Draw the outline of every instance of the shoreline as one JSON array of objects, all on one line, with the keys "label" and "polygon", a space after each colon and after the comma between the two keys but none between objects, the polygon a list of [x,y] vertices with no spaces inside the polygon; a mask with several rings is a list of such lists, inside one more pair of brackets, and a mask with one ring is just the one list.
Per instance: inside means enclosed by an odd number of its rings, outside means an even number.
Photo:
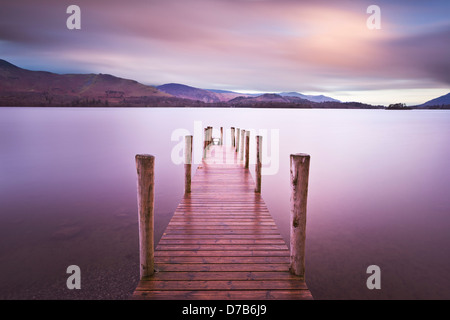
[{"label": "shoreline", "polygon": [[46,108],[50,109],[59,108],[59,109],[63,108],[102,109],[148,109],[152,108],[159,109],[272,109],[270,110],[286,109],[290,110],[294,109],[307,110],[387,110],[391,111],[396,110],[404,111],[425,110],[450,110],[450,105],[443,107],[415,107],[397,108],[377,107],[369,108],[347,107],[292,107],[288,106],[284,107],[246,106],[231,107],[229,106],[205,106],[201,107],[197,106],[29,106],[22,105],[20,106],[6,106],[0,105],[0,108]]}]

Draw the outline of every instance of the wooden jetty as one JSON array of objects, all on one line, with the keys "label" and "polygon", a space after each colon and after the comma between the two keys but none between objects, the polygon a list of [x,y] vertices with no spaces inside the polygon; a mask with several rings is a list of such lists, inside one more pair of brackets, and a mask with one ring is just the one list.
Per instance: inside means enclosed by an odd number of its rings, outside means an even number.
[{"label": "wooden jetty", "polygon": [[[294,257],[281,236],[260,194],[261,186],[255,184],[248,168],[248,155],[241,157],[241,153],[246,151],[242,143],[239,150],[233,140],[230,147],[222,144],[222,137],[217,145],[212,144],[212,131],[209,126],[205,131],[205,152],[203,161],[191,179],[190,171],[184,195],[154,252],[150,252],[153,242],[143,224],[153,224],[153,219],[140,219],[141,257],[141,279],[133,295],[133,299],[166,299],[180,300],[185,299],[244,300],[278,299],[313,299],[304,279],[304,231],[299,241],[303,241],[303,256]],[[186,171],[190,170],[190,161],[192,149],[192,137],[187,139]],[[296,272],[292,259],[300,259],[301,270]],[[139,205],[140,215],[144,209],[147,204]],[[138,164],[138,176],[142,172]],[[259,142],[257,152],[261,150]]]}]

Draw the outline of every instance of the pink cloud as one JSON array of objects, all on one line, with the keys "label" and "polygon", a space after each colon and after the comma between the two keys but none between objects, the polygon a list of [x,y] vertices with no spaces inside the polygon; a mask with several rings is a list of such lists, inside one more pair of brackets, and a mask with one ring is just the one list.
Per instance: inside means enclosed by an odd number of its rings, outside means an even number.
[{"label": "pink cloud", "polygon": [[[15,57],[37,57],[52,64],[69,65],[94,72],[112,73],[147,83],[179,82],[206,87],[213,82],[228,87],[259,90],[300,90],[316,88],[353,89],[394,85],[405,79],[420,81],[423,86],[449,84],[448,73],[448,24],[431,27],[427,25],[419,30],[401,19],[393,19],[400,10],[420,11],[420,6],[413,1],[413,10],[406,6],[391,6],[382,0],[382,30],[373,31],[366,28],[366,9],[369,2],[359,1],[293,1],[195,0],[183,1],[175,0],[153,1],[136,0],[127,2],[78,0],[78,4],[82,10],[82,30],[74,34],[65,29],[65,7],[59,2],[47,0],[42,2],[28,1],[21,5],[7,4],[0,14],[0,40],[7,41],[7,49],[0,49],[0,53],[17,51]],[[40,12],[34,19],[30,19],[34,12]]]}]

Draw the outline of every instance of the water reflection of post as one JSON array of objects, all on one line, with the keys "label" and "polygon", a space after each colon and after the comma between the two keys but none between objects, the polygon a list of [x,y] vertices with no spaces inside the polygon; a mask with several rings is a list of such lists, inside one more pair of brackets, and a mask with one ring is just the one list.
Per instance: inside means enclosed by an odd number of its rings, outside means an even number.
[{"label": "water reflection of post", "polygon": [[155,157],[151,155],[136,155],[135,159],[138,179],[137,186],[138,191],[137,195],[139,222],[139,232],[140,254],[140,279],[153,275],[154,271],[154,167]]},{"label": "water reflection of post", "polygon": [[306,228],[306,216],[307,202],[308,184],[310,160],[310,155],[304,154],[291,154],[290,159],[290,171],[291,199],[290,204],[291,208],[290,219],[290,269],[291,273],[304,279],[305,277],[305,250]]}]

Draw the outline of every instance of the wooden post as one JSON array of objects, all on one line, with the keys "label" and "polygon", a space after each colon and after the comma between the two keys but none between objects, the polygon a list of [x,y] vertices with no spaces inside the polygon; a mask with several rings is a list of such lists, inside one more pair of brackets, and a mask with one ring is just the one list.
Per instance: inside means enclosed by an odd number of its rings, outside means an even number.
[{"label": "wooden post", "polygon": [[249,169],[249,155],[250,151],[249,147],[250,143],[250,131],[246,131],[245,134],[246,134],[246,138],[245,155],[245,168]]},{"label": "wooden post", "polygon": [[236,150],[234,151],[239,152],[239,145],[240,139],[239,141],[240,135],[240,130],[241,129],[237,128],[236,137]]},{"label": "wooden post", "polygon": [[190,135],[189,136],[185,136],[185,165],[184,163],[185,171],[185,193],[191,193],[191,177],[192,157],[192,147],[193,137],[194,136]]},{"label": "wooden post", "polygon": [[155,157],[151,155],[136,155],[135,159],[138,179],[137,184],[137,200],[138,204],[139,226],[140,259],[140,278],[151,276],[154,272],[154,169]]},{"label": "wooden post", "polygon": [[305,277],[305,250],[306,228],[306,218],[307,202],[308,184],[310,160],[310,156],[306,154],[290,154],[290,174],[291,194],[290,207],[291,205],[290,218],[290,269],[291,273],[304,279]]},{"label": "wooden post", "polygon": [[240,160],[242,161],[244,160],[245,146],[245,136],[246,130],[242,130],[241,133],[241,156]]},{"label": "wooden post", "polygon": [[203,150],[204,148],[203,153],[203,159],[207,158],[206,157],[207,141],[207,128],[204,128],[204,137]]},{"label": "wooden post", "polygon": [[231,146],[234,147],[235,147],[235,128],[233,127],[231,127]]},{"label": "wooden post", "polygon": [[256,183],[255,192],[257,193],[261,193],[261,179],[262,159],[262,136],[256,136],[256,160],[255,173]]},{"label": "wooden post", "polygon": [[209,126],[211,127],[208,127],[208,145],[211,145],[213,141],[212,140],[212,135],[213,127]]},{"label": "wooden post", "polygon": [[220,127],[220,145],[223,145],[223,127]]}]

